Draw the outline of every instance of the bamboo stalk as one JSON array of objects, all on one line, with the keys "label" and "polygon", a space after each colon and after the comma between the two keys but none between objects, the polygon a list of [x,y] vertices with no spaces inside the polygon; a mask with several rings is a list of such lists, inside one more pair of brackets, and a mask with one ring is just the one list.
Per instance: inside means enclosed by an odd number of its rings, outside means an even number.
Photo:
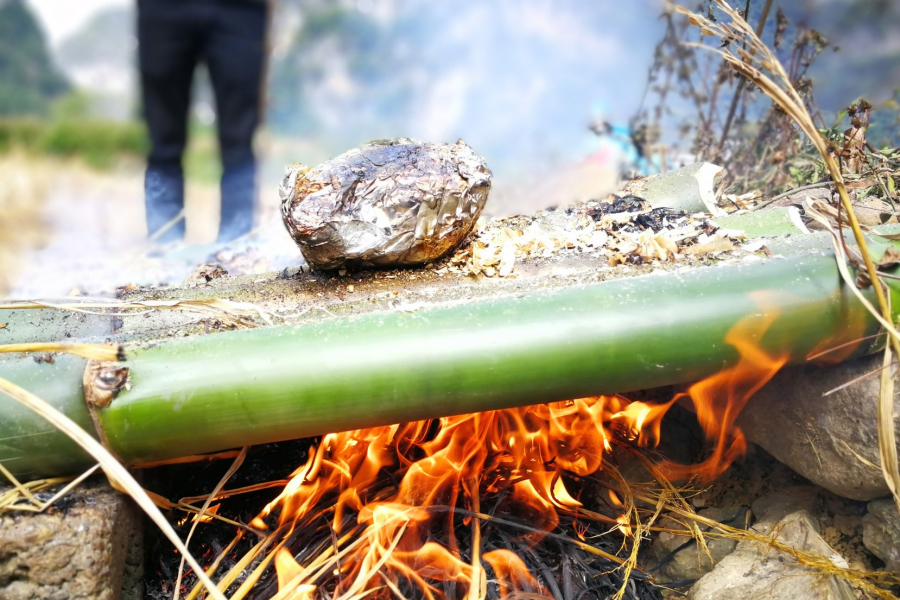
[{"label": "bamboo stalk", "polygon": [[[372,314],[296,326],[237,331],[169,341],[128,351],[129,384],[106,408],[96,409],[95,419],[109,448],[128,465],[358,428],[696,381],[737,362],[737,351],[723,342],[726,332],[747,315],[778,316],[758,343],[769,352],[790,354],[790,362],[804,362],[809,352],[878,333],[880,326],[842,282],[832,254],[813,254],[752,264],[738,264],[611,281],[589,286],[417,311]],[[0,459],[13,473],[54,474],[70,471],[83,464],[81,454],[64,447],[52,432],[6,418],[12,408],[0,397]],[[82,359],[62,357],[52,366],[27,360],[0,362],[0,374],[48,398],[83,421],[88,417],[76,379]],[[858,346],[857,355],[873,349],[872,340]]]},{"label": "bamboo stalk", "polygon": [[[88,469],[96,462],[77,445],[47,421],[32,411],[0,393],[0,462],[15,475],[30,479],[46,474],[53,476],[61,474],[74,474]],[[83,397],[82,382],[86,360],[73,355],[58,355],[52,364],[37,364],[30,356],[0,362],[0,377],[5,378],[25,389],[33,392],[88,432],[94,432],[94,427]]]}]

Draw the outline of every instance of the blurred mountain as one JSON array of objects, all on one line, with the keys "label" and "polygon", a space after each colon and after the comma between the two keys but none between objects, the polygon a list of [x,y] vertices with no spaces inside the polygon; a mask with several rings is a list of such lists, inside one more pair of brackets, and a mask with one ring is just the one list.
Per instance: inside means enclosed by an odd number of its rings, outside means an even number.
[{"label": "blurred mountain", "polygon": [[0,116],[41,115],[48,112],[51,101],[68,90],[68,83],[52,62],[44,34],[30,10],[22,0],[0,0]]},{"label": "blurred mountain", "polygon": [[99,11],[78,31],[62,41],[56,51],[57,59],[61,67],[82,93],[90,97],[92,106],[91,112],[115,119],[124,119],[134,116],[136,105],[136,90],[137,75],[135,66],[137,42],[135,32],[135,13],[132,4],[124,6],[107,8]]}]

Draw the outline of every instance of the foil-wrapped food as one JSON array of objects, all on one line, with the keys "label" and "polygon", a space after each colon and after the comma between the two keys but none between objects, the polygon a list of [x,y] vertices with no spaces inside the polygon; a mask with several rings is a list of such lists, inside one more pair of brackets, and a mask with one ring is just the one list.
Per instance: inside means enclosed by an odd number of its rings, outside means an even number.
[{"label": "foil-wrapped food", "polygon": [[348,267],[393,266],[421,264],[441,257],[459,245],[471,230],[482,211],[489,193],[492,175],[482,158],[461,140],[455,144],[423,143],[404,138],[368,142],[314,168],[295,163],[288,168],[280,190],[284,223],[311,268],[326,270]]}]

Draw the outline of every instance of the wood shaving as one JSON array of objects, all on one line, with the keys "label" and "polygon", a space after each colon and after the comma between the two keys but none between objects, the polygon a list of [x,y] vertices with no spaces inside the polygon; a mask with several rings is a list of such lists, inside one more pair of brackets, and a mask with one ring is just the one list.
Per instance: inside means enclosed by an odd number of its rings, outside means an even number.
[{"label": "wood shaving", "polygon": [[718,202],[719,206],[729,213],[741,210],[747,210],[752,208],[763,201],[762,195],[760,190],[754,190],[740,195],[734,194],[723,194]]},{"label": "wood shaving", "polygon": [[[473,276],[500,277],[515,276],[515,266],[521,260],[546,258],[562,253],[584,253],[606,257],[610,266],[682,260],[686,255],[717,255],[735,250],[745,238],[740,231],[720,230],[701,213],[691,215],[647,207],[631,212],[614,212],[609,203],[590,202],[566,211],[548,210],[531,217],[518,216],[487,221],[480,219],[469,242],[458,249],[448,262],[435,271],[440,274],[451,272]],[[751,193],[735,198],[740,203],[751,202]]]}]

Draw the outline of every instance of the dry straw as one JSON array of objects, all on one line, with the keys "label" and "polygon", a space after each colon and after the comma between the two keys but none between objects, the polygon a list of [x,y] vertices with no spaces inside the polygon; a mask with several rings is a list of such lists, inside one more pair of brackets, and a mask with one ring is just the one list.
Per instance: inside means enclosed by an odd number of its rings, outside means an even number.
[{"label": "dry straw", "polygon": [[114,345],[79,343],[19,343],[0,345],[0,353],[67,353],[91,360],[102,361],[111,361],[124,360],[124,352],[121,346]]},{"label": "dry straw", "polygon": [[[802,99],[779,60],[742,16],[723,0],[713,0],[719,9],[731,19],[726,23],[716,22],[682,7],[674,7],[706,36],[715,37],[723,42],[723,47],[716,48],[700,44],[692,45],[718,54],[735,70],[756,85],[788,114],[809,138],[820,154],[831,176],[840,197],[840,201],[857,244],[863,268],[871,281],[876,295],[878,310],[865,303],[872,313],[884,327],[889,336],[889,343],[885,349],[884,365],[891,365],[891,353],[900,356],[900,337],[892,322],[890,306],[847,191],[839,163],[828,148],[827,141],[820,135]],[[885,368],[881,375],[881,389],[878,402],[878,426],[881,469],[900,512],[900,475],[893,422],[893,368]],[[845,264],[847,260],[842,236],[838,236],[835,244],[838,265],[849,288],[859,296],[854,278],[849,278]]]},{"label": "dry straw", "polygon": [[233,301],[225,299],[190,300],[120,300],[81,298],[71,298],[59,301],[35,300],[9,301],[0,304],[0,310],[47,309],[56,309],[98,316],[140,316],[156,310],[178,310],[223,319],[237,326],[254,326],[252,318],[257,318],[268,324],[272,324],[271,315],[260,307],[251,303]]},{"label": "dry straw", "polygon": [[225,596],[218,590],[179,538],[177,534],[145,490],[138,484],[125,467],[114,458],[102,445],[66,416],[35,395],[7,380],[0,378],[0,390],[45,419],[68,436],[96,459],[115,488],[131,496],[150,518],[161,530],[190,565],[213,598],[217,600],[225,600]]}]

